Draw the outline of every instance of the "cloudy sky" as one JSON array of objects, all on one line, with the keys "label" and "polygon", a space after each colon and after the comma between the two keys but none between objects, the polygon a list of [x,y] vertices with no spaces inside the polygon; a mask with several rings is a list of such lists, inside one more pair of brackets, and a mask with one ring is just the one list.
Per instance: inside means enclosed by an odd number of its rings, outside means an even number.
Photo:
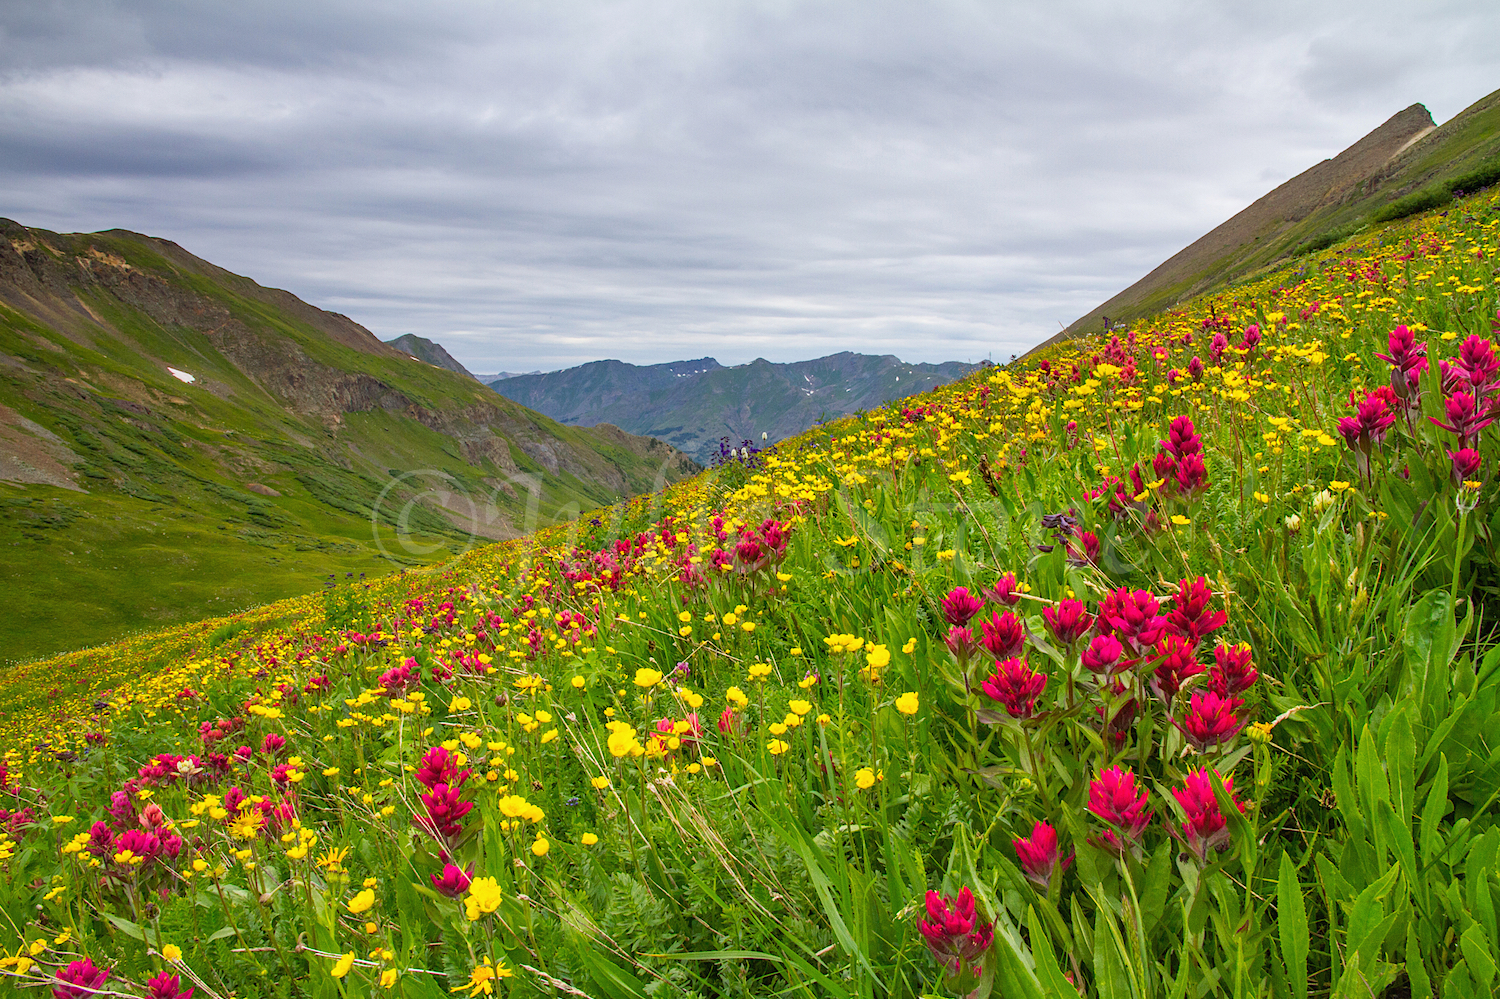
[{"label": "cloudy sky", "polygon": [[1420,101],[1440,123],[1500,86],[1500,3],[1462,2],[914,2],[567,2],[313,0],[0,0],[0,216],[62,232],[123,227],[174,240],[199,256],[362,322],[384,340],[409,332],[436,339],[475,372],[555,368],[611,356],[642,364],[710,354],[725,363],[801,359],[847,349],[928,361],[1006,357],[1043,340],[1269,189]]}]

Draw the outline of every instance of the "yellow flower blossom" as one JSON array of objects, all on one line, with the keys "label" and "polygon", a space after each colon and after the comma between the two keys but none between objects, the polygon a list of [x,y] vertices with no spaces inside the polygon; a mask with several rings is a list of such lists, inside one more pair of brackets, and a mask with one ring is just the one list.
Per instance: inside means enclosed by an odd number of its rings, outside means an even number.
[{"label": "yellow flower blossom", "polygon": [[477,921],[482,915],[495,912],[503,900],[503,895],[496,878],[482,877],[472,880],[465,898],[466,915],[469,921]]}]

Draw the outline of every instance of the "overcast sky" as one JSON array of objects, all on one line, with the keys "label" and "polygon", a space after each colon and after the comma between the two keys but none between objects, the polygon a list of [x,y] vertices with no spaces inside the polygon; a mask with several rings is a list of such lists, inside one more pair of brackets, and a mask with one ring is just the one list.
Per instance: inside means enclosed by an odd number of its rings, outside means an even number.
[{"label": "overcast sky", "polygon": [[1440,123],[1500,86],[1500,4],[1490,2],[1234,3],[903,2],[379,2],[375,0],[0,0],[0,216],[62,232],[122,227],[174,240],[200,257],[354,318],[385,340],[409,332],[439,341],[474,372],[556,368],[612,356],[642,364],[711,354],[724,363],[803,359],[847,349],[920,361],[1002,359],[1048,337],[1280,182],[1343,148],[1409,104],[1423,102]]}]

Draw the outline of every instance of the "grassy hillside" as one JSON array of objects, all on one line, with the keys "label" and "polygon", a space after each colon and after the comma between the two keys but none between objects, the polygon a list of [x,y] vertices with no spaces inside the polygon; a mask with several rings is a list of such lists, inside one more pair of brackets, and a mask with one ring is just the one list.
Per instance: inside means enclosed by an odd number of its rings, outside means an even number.
[{"label": "grassy hillside", "polygon": [[472,378],[476,377],[459,362],[451,356],[441,344],[413,334],[406,334],[385,343],[430,364]]},{"label": "grassy hillside", "polygon": [[1161,264],[1145,277],[1073,323],[1049,344],[1086,331],[1099,331],[1104,315],[1113,322],[1145,318],[1193,297],[1218,290],[1300,254],[1316,252],[1381,223],[1447,204],[1456,194],[1473,193],[1500,181],[1500,91],[1494,92],[1435,129],[1421,104],[1402,112],[1332,160],[1326,160],[1293,178]]},{"label": "grassy hillside", "polygon": [[1500,609],[1500,441],[1486,414],[1500,385],[1500,192],[1411,218],[1102,340],[1087,340],[808,432],[747,463],[731,463],[578,524],[488,546],[454,560],[1,673],[0,904],[12,928],[0,969],[16,985],[177,996],[190,985],[209,997],[404,995],[770,996],[1486,996],[1500,953],[1500,652],[1493,624]]},{"label": "grassy hillside", "polygon": [[0,506],[0,574],[27,583],[14,598],[18,611],[0,620],[0,660],[15,661],[306,591],[330,573],[378,573],[452,557],[482,539],[504,538],[675,480],[693,467],[658,442],[558,424],[459,375],[410,359],[353,323],[199,260],[172,244],[129,233],[59,235],[6,223],[0,245]]}]

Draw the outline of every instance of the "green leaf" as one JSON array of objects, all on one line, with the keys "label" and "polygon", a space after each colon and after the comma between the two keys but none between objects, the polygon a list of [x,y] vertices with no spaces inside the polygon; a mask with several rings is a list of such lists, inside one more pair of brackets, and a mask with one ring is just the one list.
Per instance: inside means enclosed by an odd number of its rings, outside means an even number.
[{"label": "green leaf", "polygon": [[236,935],[236,929],[231,925],[222,928],[214,932],[206,939],[210,942],[231,937]]},{"label": "green leaf", "polygon": [[1414,809],[1415,753],[1415,741],[1408,710],[1404,704],[1393,710],[1390,731],[1386,741],[1386,764],[1389,777],[1392,802],[1396,817],[1404,824],[1409,826]]},{"label": "green leaf", "polygon": [[1415,851],[1410,828],[1398,819],[1391,804],[1383,801],[1378,803],[1378,819],[1383,825],[1387,839],[1405,875],[1409,891],[1416,894],[1424,910],[1427,909],[1426,882],[1420,878],[1416,862]]},{"label": "green leaf", "polygon": [[1220,812],[1225,817],[1227,825],[1240,851],[1240,861],[1247,872],[1253,871],[1257,865],[1258,849],[1256,833],[1250,822],[1235,805],[1229,793],[1224,789],[1223,781],[1212,778],[1209,782],[1213,790]]},{"label": "green leaf", "polygon": [[1017,952],[1008,935],[997,932],[995,942],[989,953],[993,956],[994,984],[995,991],[1005,999],[1049,999],[1056,994],[1054,990],[1043,991],[1035,975]]},{"label": "green leaf", "polygon": [[1093,972],[1100,999],[1131,999],[1132,992],[1121,954],[1122,941],[1113,915],[1106,905],[1098,905],[1095,914],[1093,959]]},{"label": "green leaf", "polygon": [[[142,928],[139,924],[107,912],[100,910],[107,920],[122,932],[138,941],[146,942]],[[230,932],[234,932],[231,927]]]},{"label": "green leaf", "polygon": [[1175,844],[1169,840],[1162,843],[1151,860],[1145,874],[1140,900],[1141,917],[1148,938],[1163,916],[1170,887],[1172,860],[1176,850]]},{"label": "green leaf", "polygon": [[1407,929],[1406,958],[1405,966],[1409,980],[1413,999],[1431,999],[1432,993],[1431,981],[1426,969],[1423,950],[1417,937],[1416,920],[1409,922]]},{"label": "green leaf", "polygon": [[1448,667],[1458,648],[1458,637],[1449,593],[1441,588],[1427,591],[1409,610],[1402,632],[1405,663],[1404,693],[1420,707],[1422,724],[1430,729],[1446,715],[1447,695],[1451,679]]},{"label": "green leaf", "polygon": [[1027,917],[1032,953],[1036,963],[1035,971],[1041,987],[1050,995],[1067,995],[1069,990],[1073,988],[1059,964],[1048,933],[1034,906],[1029,906]]},{"label": "green leaf", "polygon": [[761,960],[776,964],[789,964],[821,986],[827,995],[838,997],[850,997],[857,993],[846,983],[840,984],[822,973],[795,954],[779,955],[756,951],[738,950],[721,950],[717,951],[682,953],[656,953],[645,955],[654,959],[684,961]]},{"label": "green leaf", "polygon": [[863,949],[855,941],[833,895],[831,882],[823,866],[821,856],[811,837],[784,805],[780,815],[772,815],[768,809],[763,814],[785,841],[800,857],[807,871],[837,940],[846,953],[851,954],[879,988],[884,988]]},{"label": "green leaf", "polygon": [[869,514],[860,502],[850,497],[842,488],[836,495],[836,500],[841,511],[858,530],[861,535],[883,555],[888,555],[891,549],[890,538],[885,526]]},{"label": "green leaf", "polygon": [[585,944],[576,950],[596,989],[609,999],[646,999],[647,994],[644,985],[636,977],[607,958],[601,948]]},{"label": "green leaf", "polygon": [[1341,741],[1332,766],[1332,781],[1337,807],[1343,814],[1351,836],[1361,836],[1362,815],[1349,773],[1346,747]]},{"label": "green leaf", "polygon": [[1395,917],[1398,913],[1386,915],[1384,901],[1399,874],[1399,868],[1392,867],[1378,880],[1368,886],[1357,898],[1349,916],[1347,936],[1346,960],[1350,968],[1364,967],[1368,968],[1378,955],[1384,936],[1386,919]]},{"label": "green leaf", "polygon": [[1460,946],[1469,967],[1470,973],[1481,986],[1489,986],[1496,973],[1496,963],[1482,927],[1476,923],[1463,933],[1460,939]]},{"label": "green leaf", "polygon": [[1309,931],[1303,894],[1297,875],[1296,866],[1284,850],[1281,857],[1277,890],[1277,921],[1282,956],[1290,983],[1297,999],[1308,999],[1307,959],[1309,948]]}]

